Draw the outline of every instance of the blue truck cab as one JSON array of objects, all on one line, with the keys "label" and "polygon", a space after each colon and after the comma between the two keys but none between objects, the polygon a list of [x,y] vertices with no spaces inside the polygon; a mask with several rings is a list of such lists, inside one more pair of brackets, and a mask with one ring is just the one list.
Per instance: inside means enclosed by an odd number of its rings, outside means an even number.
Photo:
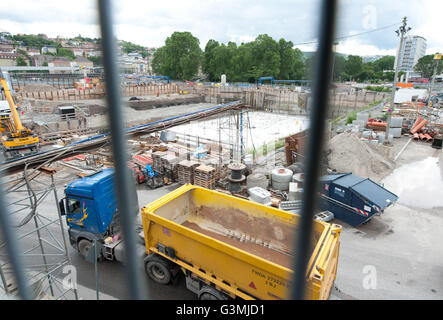
[{"label": "blue truck cab", "polygon": [[[105,169],[92,175],[81,178],[70,183],[65,189],[65,196],[59,203],[61,214],[65,216],[68,229],[69,239],[72,246],[85,256],[91,246],[93,241],[96,240],[103,243],[106,238],[121,239],[119,212],[117,206],[114,185],[114,169]],[[101,252],[102,256],[113,258],[113,253],[107,256],[105,252]],[[121,241],[121,240],[114,242],[114,247]]]}]

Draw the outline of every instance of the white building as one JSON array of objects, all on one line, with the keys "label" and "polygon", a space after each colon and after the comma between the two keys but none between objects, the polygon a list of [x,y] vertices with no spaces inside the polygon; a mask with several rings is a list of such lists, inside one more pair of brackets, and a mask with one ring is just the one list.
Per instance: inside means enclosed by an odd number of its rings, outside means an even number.
[{"label": "white building", "polygon": [[48,53],[52,53],[56,54],[57,52],[57,48],[54,46],[43,46],[41,50],[42,54]]},{"label": "white building", "polygon": [[[424,56],[426,51],[426,39],[420,36],[410,35],[412,36],[406,36],[400,49],[399,56],[399,71],[413,71],[414,67],[420,58]],[[397,56],[396,58],[396,64],[397,62]]]}]

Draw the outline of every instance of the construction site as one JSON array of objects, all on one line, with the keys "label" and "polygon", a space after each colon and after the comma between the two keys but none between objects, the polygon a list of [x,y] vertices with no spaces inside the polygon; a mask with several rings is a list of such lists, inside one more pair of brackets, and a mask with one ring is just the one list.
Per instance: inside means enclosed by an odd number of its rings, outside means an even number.
[{"label": "construction site", "polygon": [[[330,288],[330,299],[408,299],[412,298],[441,299],[442,285],[434,280],[441,262],[440,246],[429,245],[440,242],[438,228],[441,223],[441,201],[440,192],[442,184],[441,123],[438,110],[419,102],[397,104],[393,112],[386,138],[387,122],[380,119],[389,107],[388,98],[367,92],[352,93],[352,86],[342,86],[339,99],[332,90],[330,101],[343,100],[338,104],[331,106],[326,134],[328,142],[322,157],[322,180],[329,188],[347,175],[360,183],[372,182],[359,192],[365,198],[364,207],[354,209],[355,203],[344,203],[337,207],[333,194],[321,193],[325,201],[315,216],[316,220],[341,226],[340,254],[334,289]],[[183,185],[190,184],[267,206],[299,214],[302,206],[305,146],[309,137],[309,93],[300,88],[241,88],[233,86],[166,84],[160,82],[151,85],[122,87],[123,98],[121,105],[125,120],[131,180],[136,186],[140,209]],[[83,177],[90,177],[114,166],[106,115],[106,104],[99,85],[87,91],[69,89],[72,93],[64,96],[57,91],[14,90],[22,125],[40,138],[38,152],[4,160],[2,164],[3,185],[18,235],[23,246],[24,267],[33,286],[34,299],[76,299],[80,296],[92,299],[94,290],[88,283],[93,277],[92,267],[80,256],[85,253],[67,236],[69,228],[62,215],[58,202],[67,195],[66,186]],[[81,289],[67,289],[63,284],[63,268],[72,264],[91,269],[92,276],[77,276]],[[7,257],[3,252],[1,268],[3,294],[12,294],[16,291]],[[360,290],[364,275],[363,270],[366,265],[377,266],[379,288],[375,290]],[[105,261],[100,264],[101,286],[115,267]],[[126,298],[124,294],[110,287],[101,291],[102,295],[111,299]],[[200,224],[193,218],[194,223],[184,225],[207,234],[215,226]],[[391,203],[380,204],[375,186],[388,195]],[[341,121],[351,112],[357,112],[357,119],[346,125]],[[356,220],[343,211],[345,207],[362,212]],[[240,244],[247,245],[243,235],[238,233]],[[193,298],[187,291],[183,297]]]},{"label": "construction site", "polygon": [[[264,74],[254,83],[229,82],[224,73],[219,82],[173,81],[168,76],[143,73],[121,74],[116,66],[110,21],[100,20],[103,39],[103,70],[72,70],[45,65],[45,73],[33,73],[38,67],[0,69],[0,124],[2,152],[0,156],[0,300],[116,300],[139,299],[166,300],[279,300],[292,298],[314,300],[440,300],[443,296],[442,268],[443,254],[441,227],[443,223],[443,136],[442,103],[431,93],[443,87],[434,84],[436,64],[432,84],[424,89],[399,81],[397,61],[393,83],[383,83],[378,90],[371,90],[370,84],[347,81],[330,81],[332,42],[320,46],[316,77],[312,80],[277,80]],[[330,19],[323,19],[322,33],[333,32]],[[100,1],[100,13],[106,17],[106,2]],[[325,1],[325,18],[335,10],[327,10],[331,2]],[[320,41],[332,41],[332,37],[320,37]]]}]

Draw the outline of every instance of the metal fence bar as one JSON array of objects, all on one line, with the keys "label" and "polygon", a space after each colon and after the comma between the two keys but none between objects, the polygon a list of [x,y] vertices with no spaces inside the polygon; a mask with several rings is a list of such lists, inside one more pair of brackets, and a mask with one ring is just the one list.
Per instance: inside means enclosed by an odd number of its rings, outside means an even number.
[{"label": "metal fence bar", "polygon": [[120,81],[118,71],[118,65],[116,57],[116,49],[113,30],[111,1],[105,0],[98,0],[100,26],[102,37],[102,47],[106,89],[106,99],[109,110],[109,120],[114,161],[115,165],[115,181],[117,200],[120,211],[122,228],[126,253],[127,264],[125,269],[128,282],[128,286],[131,299],[141,299],[145,298],[147,292],[144,287],[139,264],[140,262],[136,254],[136,242],[134,229],[135,225],[132,209],[136,204],[132,203],[131,195],[135,194],[135,188],[131,181],[127,166],[126,143],[126,137],[122,119],[121,104]]},{"label": "metal fence bar", "polygon": [[6,243],[8,253],[10,261],[15,273],[15,277],[17,284],[18,291],[22,299],[29,300],[31,299],[31,296],[29,288],[27,285],[26,277],[23,266],[22,257],[18,254],[21,252],[19,243],[12,225],[9,213],[5,206],[5,197],[3,191],[3,189],[0,185],[0,228],[3,236]]},{"label": "metal fence bar", "polygon": [[312,106],[310,118],[310,133],[307,151],[307,156],[305,160],[306,174],[304,182],[303,203],[300,221],[298,225],[298,235],[295,240],[294,246],[296,254],[293,263],[294,276],[292,281],[291,294],[291,299],[304,299],[305,295],[306,271],[310,249],[310,238],[312,230],[313,218],[317,197],[317,183],[320,171],[320,157],[322,150],[323,144],[328,101],[328,91],[331,78],[332,68],[332,50],[335,26],[335,20],[337,0],[322,0],[321,14],[319,22],[319,46],[317,50],[317,59],[314,76],[314,84],[312,98]]}]

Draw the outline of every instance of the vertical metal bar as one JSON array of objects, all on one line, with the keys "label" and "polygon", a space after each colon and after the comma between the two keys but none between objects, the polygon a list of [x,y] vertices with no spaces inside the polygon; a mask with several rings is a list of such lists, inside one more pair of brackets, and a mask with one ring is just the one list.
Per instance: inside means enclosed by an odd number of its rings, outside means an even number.
[{"label": "vertical metal bar", "polygon": [[98,277],[98,259],[97,244],[97,240],[94,240],[94,265],[96,285],[96,300],[99,300],[99,294]]},{"label": "vertical metal bar", "polygon": [[[63,223],[61,211],[59,205],[59,201],[56,188],[54,177],[54,175],[51,175],[51,188],[53,189],[54,193],[55,202],[57,210],[60,226],[61,234],[63,241],[65,253],[65,255],[67,259],[69,265],[71,265],[71,260],[68,251],[68,246],[65,233],[63,226]],[[75,299],[78,300],[78,295],[77,290],[75,285],[73,289],[74,293]]]},{"label": "vertical metal bar", "polygon": [[109,110],[109,119],[113,154],[115,165],[115,189],[117,197],[117,201],[121,216],[121,220],[127,264],[125,269],[128,283],[129,291],[131,299],[142,299],[146,296],[142,279],[140,266],[142,261],[137,258],[136,249],[135,228],[133,207],[138,204],[132,203],[131,195],[135,194],[135,188],[131,181],[127,166],[126,144],[125,133],[123,125],[123,116],[121,110],[121,102],[120,85],[116,55],[116,49],[113,30],[112,19],[111,1],[105,0],[98,0],[99,14],[102,40],[103,63],[105,72],[106,98]]},{"label": "vertical metal bar", "polygon": [[23,266],[22,257],[19,255],[22,251],[20,247],[19,243],[12,225],[9,213],[5,204],[5,199],[2,186],[0,183],[0,228],[7,247],[7,251],[10,261],[15,273],[15,277],[17,282],[18,291],[21,297],[26,300],[30,300],[31,296],[29,288],[27,285],[26,277]]},{"label": "vertical metal bar", "polygon": [[313,218],[317,197],[317,182],[320,171],[320,158],[323,146],[324,132],[324,120],[327,114],[328,95],[328,91],[331,78],[332,50],[335,27],[335,20],[337,0],[322,0],[321,16],[319,22],[319,45],[317,53],[317,60],[315,68],[312,101],[312,105],[310,119],[310,131],[307,154],[305,161],[306,173],[304,184],[303,201],[302,212],[298,226],[298,235],[294,241],[295,255],[293,263],[294,275],[291,290],[291,299],[305,299],[306,270],[308,261],[308,255],[311,250],[311,243],[310,238],[312,230]]},{"label": "vertical metal bar", "polygon": [[45,252],[41,238],[40,230],[39,229],[39,225],[36,216],[33,217],[36,228],[36,232],[38,237],[39,244],[41,251],[42,255],[42,259],[45,267],[45,273],[47,273],[49,287],[50,289],[51,295],[54,296],[54,293],[51,278],[49,274],[47,259],[46,260]]}]

